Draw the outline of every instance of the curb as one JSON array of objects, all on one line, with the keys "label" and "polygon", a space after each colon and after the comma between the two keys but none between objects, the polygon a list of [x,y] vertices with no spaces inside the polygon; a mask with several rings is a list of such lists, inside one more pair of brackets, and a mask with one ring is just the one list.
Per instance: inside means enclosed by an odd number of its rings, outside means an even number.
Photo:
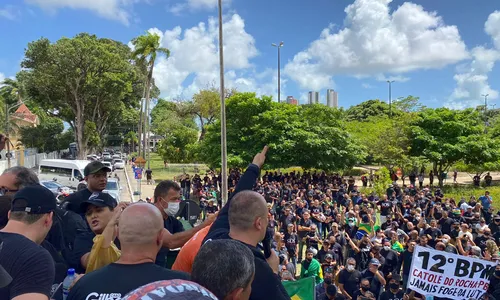
[{"label": "curb", "polygon": [[128,189],[130,197],[132,203],[134,202],[134,198],[133,193],[130,182],[128,173],[128,169],[126,165],[125,169],[124,169],[127,182]]}]

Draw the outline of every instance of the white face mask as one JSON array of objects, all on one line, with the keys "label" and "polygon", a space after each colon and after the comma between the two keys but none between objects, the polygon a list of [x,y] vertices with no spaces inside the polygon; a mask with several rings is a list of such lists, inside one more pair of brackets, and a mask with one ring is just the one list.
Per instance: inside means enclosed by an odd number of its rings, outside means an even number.
[{"label": "white face mask", "polygon": [[446,245],[448,243],[448,239],[442,239],[442,242]]},{"label": "white face mask", "polygon": [[390,249],[390,247],[389,246],[385,246],[382,248],[386,251],[389,251]]},{"label": "white face mask", "polygon": [[354,270],[354,266],[352,265],[348,265],[347,268],[348,271],[350,272]]},{"label": "white face mask", "polygon": [[165,213],[169,216],[174,216],[178,213],[179,209],[180,202],[169,202],[168,205],[168,207],[163,209]]}]

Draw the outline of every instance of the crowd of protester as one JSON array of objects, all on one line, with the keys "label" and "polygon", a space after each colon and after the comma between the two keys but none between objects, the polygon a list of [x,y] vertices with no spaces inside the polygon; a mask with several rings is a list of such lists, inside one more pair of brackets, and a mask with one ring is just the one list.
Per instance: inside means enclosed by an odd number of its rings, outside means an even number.
[{"label": "crowd of protester", "polygon": [[[231,170],[229,177],[230,197],[222,208],[219,195],[220,181],[217,176],[183,176],[176,181],[162,181],[157,183],[150,203],[119,203],[104,191],[110,169],[97,161],[89,163],[84,171],[87,188],[74,193],[59,207],[52,192],[39,185],[36,175],[29,169],[17,167],[5,171],[0,178],[0,299],[32,300],[63,299],[242,299],[291,299],[282,283],[310,277],[315,281],[316,299],[380,299],[385,300],[408,299],[424,299],[423,295],[406,288],[413,252],[417,244],[438,250],[492,261],[499,260],[500,214],[492,212],[492,197],[486,192],[477,199],[449,199],[439,189],[391,184],[384,195],[366,195],[360,192],[353,179],[322,173],[261,173],[267,151],[267,146],[255,158],[245,171]],[[188,230],[177,217],[184,198],[196,198],[205,211],[198,225]],[[488,290],[492,300],[500,291],[500,268],[496,269]],[[69,269],[74,269],[77,274],[70,287],[62,284]]]}]

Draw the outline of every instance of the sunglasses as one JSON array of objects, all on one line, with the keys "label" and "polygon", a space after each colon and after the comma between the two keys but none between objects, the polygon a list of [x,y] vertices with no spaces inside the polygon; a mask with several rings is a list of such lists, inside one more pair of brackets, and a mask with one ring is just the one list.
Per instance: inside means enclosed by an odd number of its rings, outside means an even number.
[{"label": "sunglasses", "polygon": [[8,193],[15,193],[19,191],[18,189],[8,189],[4,187],[1,187],[0,190],[0,196],[3,196],[7,194]]}]

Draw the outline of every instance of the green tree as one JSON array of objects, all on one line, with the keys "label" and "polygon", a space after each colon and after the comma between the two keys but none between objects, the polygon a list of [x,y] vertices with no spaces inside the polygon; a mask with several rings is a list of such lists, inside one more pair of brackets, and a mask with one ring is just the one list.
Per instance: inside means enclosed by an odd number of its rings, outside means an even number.
[{"label": "green tree", "polygon": [[[369,100],[361,103],[355,106],[351,106],[346,112],[346,118],[348,121],[352,120],[356,120],[361,121],[366,120],[371,117],[389,117],[389,104],[386,103],[377,99],[375,100]],[[393,108],[392,115],[395,116],[398,114],[398,111]]]},{"label": "green tree", "polygon": [[139,140],[136,132],[132,131],[129,131],[124,137],[124,143],[129,146],[129,153],[135,152],[135,144],[136,146]]},{"label": "green tree", "polygon": [[[239,93],[228,99],[226,108],[227,118],[228,162],[230,166],[242,167],[241,163],[248,162],[259,148],[266,144],[270,146],[270,154],[265,163],[271,168],[287,167],[291,165],[298,166],[308,169],[315,168],[325,170],[342,170],[350,168],[360,161],[364,156],[363,147],[357,144],[349,135],[344,127],[338,110],[319,105],[303,106],[295,106],[273,102],[271,97],[258,98],[252,93]],[[220,120],[208,127],[206,136],[199,148],[202,159],[213,167],[220,167]]]},{"label": "green tree", "polygon": [[[132,44],[134,45],[134,49],[131,55],[141,64],[146,64],[147,68],[147,73],[145,93],[145,106],[146,112],[149,112],[150,102],[150,94],[152,85],[154,65],[158,54],[164,54],[168,58],[170,55],[170,50],[160,46],[160,36],[150,32],[148,32],[144,35],[142,35],[132,40]],[[149,119],[146,113],[146,118],[144,118],[144,128],[145,132],[149,129],[146,125]],[[149,152],[149,147],[147,147],[147,148]],[[146,136],[144,133],[144,137]],[[142,111],[142,104],[141,109]]]},{"label": "green tree", "polygon": [[442,174],[448,171],[449,167],[455,163],[463,159],[473,163],[475,159],[480,159],[485,162],[496,157],[490,153],[492,144],[485,145],[485,138],[480,137],[484,134],[484,125],[478,112],[471,109],[462,110],[462,111],[443,108],[438,109],[426,109],[419,113],[417,118],[412,124],[411,129],[411,154],[417,156],[424,156],[433,166],[433,171],[438,177],[440,186],[442,186],[444,178]]},{"label": "green tree", "polygon": [[418,112],[424,109],[425,107],[419,101],[419,97],[409,96],[405,98],[402,98],[404,97],[399,98],[393,102],[393,106],[395,109],[405,113]]},{"label": "green tree", "polygon": [[200,125],[201,132],[199,140],[203,139],[206,133],[206,125],[212,124],[219,118],[220,114],[220,94],[218,89],[212,88],[210,89],[201,90],[193,96],[192,107],[192,112],[197,118]]},{"label": "green tree", "polygon": [[102,136],[109,130],[108,125],[111,119],[119,116],[122,102],[129,106],[137,106],[137,90],[144,89],[139,83],[137,67],[130,62],[130,49],[124,44],[108,39],[100,39],[93,35],[82,33],[72,38],[63,38],[54,43],[45,38],[33,42],[28,45],[22,65],[24,69],[20,74],[23,79],[24,87],[29,98],[35,103],[69,124],[75,134],[75,139],[79,149],[79,157],[83,158],[86,154],[88,146],[94,137],[90,133],[85,134],[86,123],[90,122],[88,126],[94,126],[98,136]]},{"label": "green tree", "polygon": [[52,117],[47,117],[45,118],[41,118],[41,121],[39,125],[35,127],[20,127],[19,132],[21,137],[21,141],[26,147],[37,148],[41,152],[50,152],[67,148],[68,144],[63,148],[58,148],[59,144],[57,141],[58,136],[63,133],[64,127],[63,123],[60,119]]}]

